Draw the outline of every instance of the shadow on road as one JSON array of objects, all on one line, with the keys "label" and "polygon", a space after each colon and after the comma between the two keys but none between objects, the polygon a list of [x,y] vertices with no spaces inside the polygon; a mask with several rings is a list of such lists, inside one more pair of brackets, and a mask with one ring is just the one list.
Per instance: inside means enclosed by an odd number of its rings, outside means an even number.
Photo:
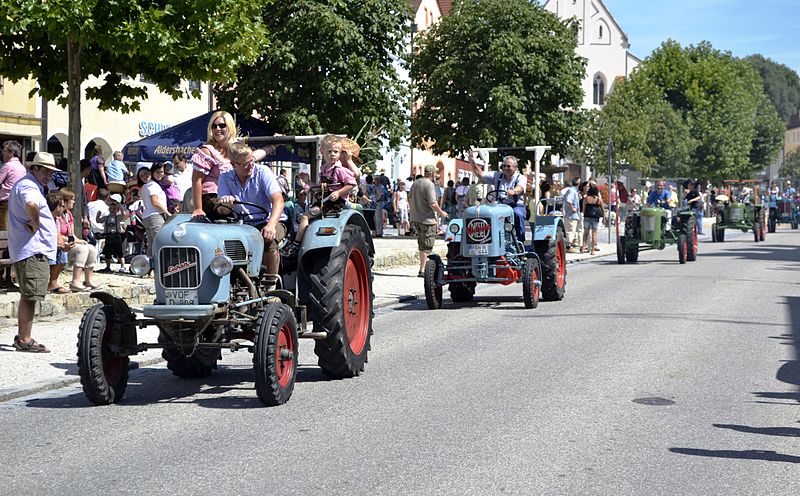
[{"label": "shadow on road", "polygon": [[732,430],[739,432],[764,435],[787,437],[800,437],[800,428],[790,427],[755,427],[732,424],[713,424],[714,427]]},{"label": "shadow on road", "polygon": [[754,450],[709,450],[689,448],[670,448],[669,451],[678,454],[707,457],[756,460],[772,461],[792,463],[800,463],[800,457],[792,455],[778,453],[774,451]]},{"label": "shadow on road", "polygon": [[[734,258],[761,261],[776,262],[800,262],[800,248],[791,246],[779,246],[752,243],[745,247],[738,247],[717,252],[711,253],[699,253],[697,258],[704,257]],[[792,267],[796,270],[798,267]]]},{"label": "shadow on road", "polygon": [[791,400],[800,404],[800,297],[785,297],[785,304],[787,304],[791,327],[791,332],[774,337],[783,344],[793,347],[793,360],[787,360],[780,366],[776,374],[776,378],[783,383],[794,386],[795,391],[765,392],[754,392],[753,394],[759,398]]}]

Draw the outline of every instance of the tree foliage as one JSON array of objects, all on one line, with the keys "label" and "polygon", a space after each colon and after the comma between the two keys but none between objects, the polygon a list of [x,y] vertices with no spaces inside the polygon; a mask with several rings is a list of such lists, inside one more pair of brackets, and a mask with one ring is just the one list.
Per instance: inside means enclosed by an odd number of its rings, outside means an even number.
[{"label": "tree foliage", "polygon": [[800,109],[800,76],[793,70],[785,65],[773,61],[760,55],[751,55],[745,59],[759,72],[764,83],[764,88],[769,98],[783,121],[788,122],[792,115],[796,115]]},{"label": "tree foliage", "polygon": [[463,0],[455,3],[449,15],[419,35],[412,63],[414,97],[421,105],[414,115],[412,126],[412,143],[432,142],[433,153],[457,152],[472,146],[513,146],[550,144],[555,152],[563,152],[584,117],[573,109],[579,109],[583,98],[581,82],[585,74],[585,60],[576,55],[577,25],[575,21],[562,21],[536,4],[526,0]]},{"label": "tree foliage", "polygon": [[779,177],[793,179],[800,178],[800,148],[796,148],[785,156],[784,162],[779,172]]},{"label": "tree foliage", "polygon": [[671,40],[664,43],[634,71],[629,81],[617,87],[600,115],[598,128],[600,136],[615,139],[619,159],[646,173],[713,178],[746,178],[769,165],[777,156],[783,139],[783,128],[777,113],[764,92],[762,79],[747,62],[715,49],[707,42],[685,48]]},{"label": "tree foliage", "polygon": [[67,53],[67,38],[75,39],[81,46],[80,68],[82,81],[93,75],[99,78],[102,84],[86,89],[87,99],[97,99],[99,109],[126,111],[139,110],[138,100],[146,98],[146,88],[129,82],[121,76],[139,74],[156,84],[160,90],[176,98],[182,95],[177,87],[181,80],[229,80],[237,66],[256,57],[255,47],[263,38],[263,28],[257,15],[259,7],[250,0],[118,0],[112,1],[90,0],[0,0],[0,42],[4,55],[0,60],[0,74],[14,81],[30,76],[36,79],[42,97],[66,104],[65,87],[68,80]]},{"label": "tree foliage", "polygon": [[388,139],[391,146],[397,146],[408,131],[404,111],[409,105],[407,84],[399,77],[398,68],[407,52],[410,12],[407,2],[400,0],[291,0],[273,3],[264,7],[262,14],[271,31],[269,42],[260,46],[260,56],[254,64],[240,68],[234,82],[215,86],[215,92],[223,106],[248,114],[254,111],[284,134],[342,133],[354,136],[365,130],[378,138]]}]

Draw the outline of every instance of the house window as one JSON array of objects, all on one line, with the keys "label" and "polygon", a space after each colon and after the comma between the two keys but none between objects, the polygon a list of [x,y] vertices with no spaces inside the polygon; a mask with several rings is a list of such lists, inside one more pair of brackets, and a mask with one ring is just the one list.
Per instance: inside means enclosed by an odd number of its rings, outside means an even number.
[{"label": "house window", "polygon": [[602,39],[603,37],[603,25],[599,26],[599,39]]},{"label": "house window", "polygon": [[188,89],[190,92],[195,91],[200,91],[201,86],[201,82],[198,80],[189,80],[188,83]]},{"label": "house window", "polygon": [[597,74],[594,79],[593,86],[593,104],[602,106],[604,105],[605,89],[605,79],[601,74]]}]

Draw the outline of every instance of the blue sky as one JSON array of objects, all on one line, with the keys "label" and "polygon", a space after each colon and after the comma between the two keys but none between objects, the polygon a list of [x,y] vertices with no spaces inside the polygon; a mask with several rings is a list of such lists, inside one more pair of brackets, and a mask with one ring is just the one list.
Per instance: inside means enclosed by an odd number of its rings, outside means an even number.
[{"label": "blue sky", "polygon": [[671,38],[685,46],[707,40],[717,49],[731,52],[735,56],[742,57],[757,53],[783,64],[800,73],[800,0],[603,0],[606,6],[627,34],[631,47],[630,51],[641,59],[645,58],[666,39]]}]

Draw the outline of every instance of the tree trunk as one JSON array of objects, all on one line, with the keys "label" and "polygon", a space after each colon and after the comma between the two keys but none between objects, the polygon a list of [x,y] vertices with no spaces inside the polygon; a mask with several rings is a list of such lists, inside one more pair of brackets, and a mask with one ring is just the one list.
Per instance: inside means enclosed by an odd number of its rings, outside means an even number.
[{"label": "tree trunk", "polygon": [[82,47],[81,42],[73,35],[69,35],[67,41],[68,75],[67,87],[68,93],[68,149],[67,154],[69,162],[68,168],[72,179],[72,184],[76,199],[73,215],[75,216],[75,235],[81,239],[83,233],[82,224],[85,196],[80,170],[81,148],[81,83],[82,79],[80,59]]}]

